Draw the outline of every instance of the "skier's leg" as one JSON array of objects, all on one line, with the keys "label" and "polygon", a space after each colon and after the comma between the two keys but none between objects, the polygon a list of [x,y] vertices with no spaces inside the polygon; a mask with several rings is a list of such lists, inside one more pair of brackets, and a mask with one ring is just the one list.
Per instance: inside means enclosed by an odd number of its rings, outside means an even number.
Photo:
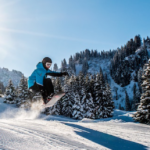
[{"label": "skier's leg", "polygon": [[43,87],[35,82],[33,86],[28,89],[31,89],[32,91],[39,92]]},{"label": "skier's leg", "polygon": [[33,86],[29,88],[30,93],[31,91],[30,95],[29,95],[31,100],[32,100],[34,96],[38,96],[43,95],[44,90],[43,92],[43,86],[40,85],[35,82]]},{"label": "skier's leg", "polygon": [[44,78],[44,87],[46,91],[48,96],[52,93],[54,93],[54,87],[50,78],[46,78],[45,80]]},{"label": "skier's leg", "polygon": [[44,78],[44,81],[43,82],[45,94],[43,98],[45,100],[43,101],[47,103],[50,99],[51,101],[52,96],[53,98],[54,92],[54,88],[52,82],[50,78]]},{"label": "skier's leg", "polygon": [[30,91],[34,93],[40,92],[41,93],[43,89],[43,86],[40,85],[35,82],[33,86],[29,88]]}]

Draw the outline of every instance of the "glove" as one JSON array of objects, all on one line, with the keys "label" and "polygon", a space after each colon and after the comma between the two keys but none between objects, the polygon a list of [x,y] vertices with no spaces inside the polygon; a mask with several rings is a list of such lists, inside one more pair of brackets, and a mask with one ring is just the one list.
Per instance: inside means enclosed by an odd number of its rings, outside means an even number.
[{"label": "glove", "polygon": [[69,76],[68,72],[62,72],[62,75]]}]

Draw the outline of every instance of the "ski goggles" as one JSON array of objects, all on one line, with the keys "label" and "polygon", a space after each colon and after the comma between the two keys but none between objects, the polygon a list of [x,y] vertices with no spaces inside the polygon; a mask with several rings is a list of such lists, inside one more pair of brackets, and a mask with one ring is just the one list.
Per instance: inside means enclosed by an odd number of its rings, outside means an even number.
[{"label": "ski goggles", "polygon": [[50,67],[52,63],[47,62],[46,65],[46,66]]}]

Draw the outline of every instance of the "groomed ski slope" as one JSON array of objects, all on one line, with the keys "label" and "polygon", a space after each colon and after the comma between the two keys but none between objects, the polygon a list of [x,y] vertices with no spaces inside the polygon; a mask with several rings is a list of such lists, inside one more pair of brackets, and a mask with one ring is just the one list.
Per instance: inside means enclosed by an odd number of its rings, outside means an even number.
[{"label": "groomed ski slope", "polygon": [[2,98],[0,98],[0,150],[51,150],[49,149],[56,150],[106,150],[110,149],[115,150],[150,150],[150,126],[133,122],[131,116],[134,112],[128,112],[117,110],[114,111],[114,117],[112,118],[94,120],[88,119],[84,119],[80,121],[75,120],[71,119],[61,116],[48,116],[40,114],[40,109],[36,109],[26,110],[16,108],[14,105],[4,104]]}]

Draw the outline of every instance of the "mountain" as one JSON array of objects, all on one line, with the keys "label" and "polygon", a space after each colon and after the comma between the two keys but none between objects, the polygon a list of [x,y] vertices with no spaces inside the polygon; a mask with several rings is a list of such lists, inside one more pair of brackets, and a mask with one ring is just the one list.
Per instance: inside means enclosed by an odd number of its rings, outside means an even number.
[{"label": "mountain", "polygon": [[[125,45],[120,48],[115,49],[117,50],[103,51],[99,52],[96,50],[91,50],[91,51],[87,49],[86,50],[79,53],[77,53],[69,58],[69,62],[67,65],[65,58],[62,62],[62,65],[61,70],[66,72],[66,68],[72,68],[73,71],[75,75],[78,75],[81,70],[85,74],[83,75],[90,74],[95,75],[100,72],[100,68],[102,69],[104,77],[107,78],[109,84],[111,88],[112,93],[112,97],[115,105],[115,108],[124,109],[126,108],[125,104],[126,104],[126,92],[129,97],[130,104],[130,109],[131,111],[134,104],[134,100],[135,96],[139,101],[142,92],[141,87],[141,78],[143,71],[143,66],[148,60],[150,56],[150,38],[148,37],[142,41],[140,35],[138,35],[133,38],[135,39],[130,39]],[[137,89],[135,93],[133,89]]]},{"label": "mountain", "polygon": [[22,78],[23,74],[22,72],[14,70],[10,71],[6,68],[0,68],[0,82],[2,82],[5,87],[8,85],[9,80],[12,80],[14,86],[17,87],[19,83],[21,78]]}]

